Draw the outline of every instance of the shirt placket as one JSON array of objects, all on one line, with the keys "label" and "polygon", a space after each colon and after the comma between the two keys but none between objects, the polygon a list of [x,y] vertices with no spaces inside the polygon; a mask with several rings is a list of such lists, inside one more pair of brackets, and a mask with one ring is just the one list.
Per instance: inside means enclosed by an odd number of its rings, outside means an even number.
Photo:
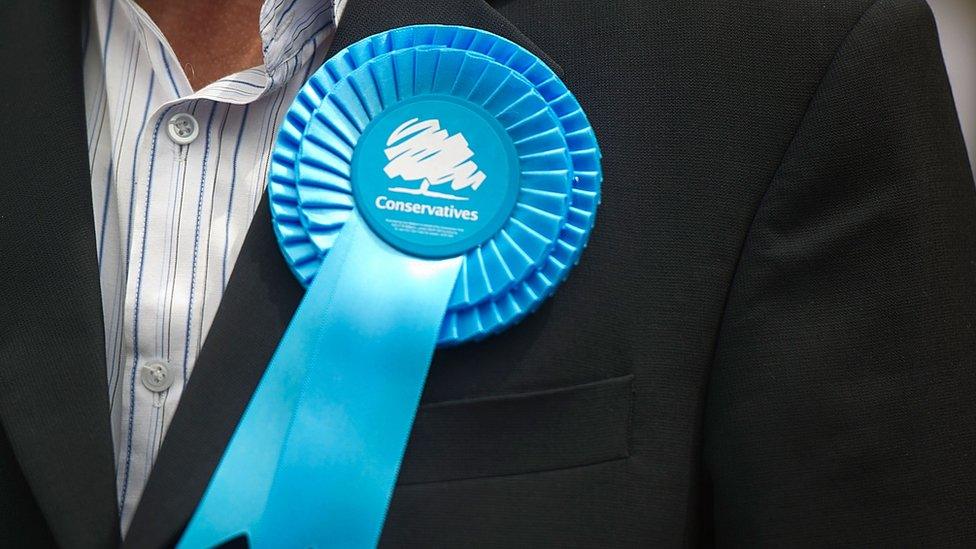
[{"label": "shirt placket", "polygon": [[[158,58],[153,61],[156,104],[142,131],[135,161],[139,167],[131,192],[131,224],[125,294],[126,332],[124,341],[126,362],[121,390],[124,404],[121,409],[122,436],[117,463],[123,526],[127,526],[153,463],[169,419],[183,391],[189,362],[194,358],[195,334],[188,326],[194,319],[194,294],[200,293],[193,280],[195,266],[191,263],[196,252],[179,243],[195,237],[198,242],[206,228],[201,226],[200,201],[209,182],[208,174],[196,171],[205,161],[206,152],[199,116],[200,112],[212,112],[216,107],[215,102],[190,96],[181,98],[169,78],[160,78],[160,74],[172,61]],[[153,42],[150,38],[144,41],[150,56]],[[169,54],[162,47],[158,54]]]}]

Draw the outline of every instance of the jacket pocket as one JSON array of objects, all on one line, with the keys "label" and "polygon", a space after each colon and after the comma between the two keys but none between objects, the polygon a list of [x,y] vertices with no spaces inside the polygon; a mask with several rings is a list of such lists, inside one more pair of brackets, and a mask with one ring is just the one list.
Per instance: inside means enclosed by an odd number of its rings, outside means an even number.
[{"label": "jacket pocket", "polygon": [[580,385],[543,391],[428,404],[419,409],[398,479],[398,484],[405,485],[537,472],[596,464],[629,456],[630,421],[633,402],[633,374]]}]

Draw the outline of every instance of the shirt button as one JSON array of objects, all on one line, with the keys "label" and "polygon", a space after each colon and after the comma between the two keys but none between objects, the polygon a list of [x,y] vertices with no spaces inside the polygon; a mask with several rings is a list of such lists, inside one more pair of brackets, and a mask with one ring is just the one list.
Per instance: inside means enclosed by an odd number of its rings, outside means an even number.
[{"label": "shirt button", "polygon": [[173,384],[175,377],[173,374],[172,368],[165,363],[160,361],[146,363],[141,369],[140,378],[144,386],[149,390],[157,393],[165,391]]},{"label": "shirt button", "polygon": [[197,137],[199,133],[199,125],[196,119],[191,115],[187,113],[177,113],[170,118],[167,124],[167,128],[168,134],[171,140],[180,145],[186,145],[192,143]]}]

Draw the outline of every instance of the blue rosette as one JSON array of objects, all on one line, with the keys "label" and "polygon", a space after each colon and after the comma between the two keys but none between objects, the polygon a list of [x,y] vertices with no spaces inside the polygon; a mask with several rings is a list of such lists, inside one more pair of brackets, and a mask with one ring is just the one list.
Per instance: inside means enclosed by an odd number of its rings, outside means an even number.
[{"label": "blue rosette", "polygon": [[396,105],[429,97],[451,98],[496,119],[514,150],[518,187],[501,227],[463,251],[463,261],[437,340],[441,347],[484,338],[521,320],[544,301],[577,263],[591,231],[600,197],[601,180],[600,153],[594,134],[579,103],[549,67],[521,46],[483,30],[454,26],[424,25],[391,30],[355,43],[325,63],[302,88],[282,124],[272,158],[268,187],[275,230],[284,256],[300,283],[309,286],[356,205],[354,163],[357,144],[369,127]]},{"label": "blue rosette", "polygon": [[376,546],[435,347],[458,344],[495,334],[525,317],[550,295],[578,261],[593,225],[600,196],[600,154],[593,131],[576,99],[541,60],[514,43],[484,31],[461,27],[426,25],[391,30],[355,43],[324,64],[300,91],[282,123],[272,158],[268,185],[274,229],[288,265],[307,290],[273,356],[180,543],[181,548],[213,546],[244,534],[253,545],[370,547]]}]

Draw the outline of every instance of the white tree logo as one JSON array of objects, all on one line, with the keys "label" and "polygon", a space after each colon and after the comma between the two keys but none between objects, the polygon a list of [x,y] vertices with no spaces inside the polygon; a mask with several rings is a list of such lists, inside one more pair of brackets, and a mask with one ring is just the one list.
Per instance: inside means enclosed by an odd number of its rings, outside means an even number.
[{"label": "white tree logo", "polygon": [[469,188],[477,190],[485,179],[485,175],[471,159],[474,155],[462,133],[452,135],[441,129],[439,120],[421,120],[414,118],[398,126],[388,138],[385,154],[389,161],[383,170],[392,179],[399,177],[407,181],[420,181],[420,187],[390,187],[388,191],[454,200],[466,200],[469,198],[436,191],[429,188],[449,183],[453,192]]}]

